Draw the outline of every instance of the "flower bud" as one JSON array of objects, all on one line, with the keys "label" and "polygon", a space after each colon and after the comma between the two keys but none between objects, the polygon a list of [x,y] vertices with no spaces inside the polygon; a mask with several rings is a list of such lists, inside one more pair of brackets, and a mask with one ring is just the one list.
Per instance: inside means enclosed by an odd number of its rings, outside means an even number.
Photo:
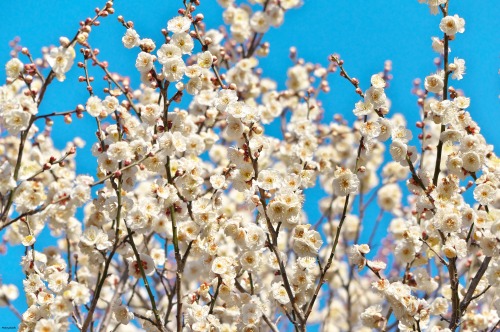
[{"label": "flower bud", "polygon": [[69,47],[70,43],[70,40],[66,37],[63,36],[59,38],[59,42],[61,46],[65,47]]},{"label": "flower bud", "polygon": [[71,124],[72,122],[71,114],[66,114],[64,117],[64,122],[67,124]]}]

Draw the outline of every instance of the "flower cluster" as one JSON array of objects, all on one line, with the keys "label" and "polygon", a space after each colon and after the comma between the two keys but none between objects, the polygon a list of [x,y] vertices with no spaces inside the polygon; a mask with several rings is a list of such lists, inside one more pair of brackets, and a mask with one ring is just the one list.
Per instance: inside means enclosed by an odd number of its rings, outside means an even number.
[{"label": "flower cluster", "polygon": [[[89,43],[89,33],[115,11],[112,0],[82,23],[74,39],[60,38],[60,46],[45,50],[42,58],[34,60],[27,48],[6,63],[6,84],[0,87],[0,226],[5,244],[26,248],[21,263],[26,304],[19,312],[12,304],[19,295],[16,285],[0,285],[0,302],[20,317],[19,331],[69,331],[73,325],[81,331],[279,331],[291,326],[299,332],[320,323],[324,331],[381,330],[419,331],[492,330],[499,324],[500,248],[500,161],[469,112],[470,101],[464,93],[449,86],[449,80],[461,80],[465,74],[465,60],[449,57],[452,41],[465,31],[465,20],[448,12],[448,0],[419,0],[444,17],[438,25],[443,37],[432,37],[432,49],[439,54],[438,69],[414,86],[421,118],[413,132],[403,115],[391,113],[390,89],[391,63],[386,61],[382,72],[373,74],[363,91],[361,82],[347,73],[348,65],[335,53],[324,67],[298,58],[296,48],[290,49],[290,63],[284,88],[264,74],[258,59],[270,55],[269,43],[264,42],[266,32],[283,24],[286,12],[301,5],[299,0],[251,0],[249,5],[230,0],[220,0],[225,27],[217,30],[206,28],[200,0],[189,0],[166,24],[161,42],[143,37],[132,21],[117,16],[124,28],[123,47],[136,55],[135,66],[140,75],[140,82],[110,71],[112,66]],[[94,176],[76,174],[77,152],[85,147],[78,137],[59,150],[52,139],[53,118],[60,116],[69,124],[74,116],[96,123],[96,137],[89,150],[96,162]],[[54,78],[62,82],[75,61],[89,96],[70,111],[39,114],[44,95]],[[360,99],[353,105],[354,122],[350,124],[341,114],[328,114],[320,98],[330,91],[329,78],[339,72]],[[40,239],[48,228],[55,245],[41,249]],[[322,217],[314,221],[307,209],[316,203]],[[93,74],[102,75],[106,87],[99,92]],[[278,134],[268,128],[279,121]],[[387,221],[387,233],[380,226]]]}]

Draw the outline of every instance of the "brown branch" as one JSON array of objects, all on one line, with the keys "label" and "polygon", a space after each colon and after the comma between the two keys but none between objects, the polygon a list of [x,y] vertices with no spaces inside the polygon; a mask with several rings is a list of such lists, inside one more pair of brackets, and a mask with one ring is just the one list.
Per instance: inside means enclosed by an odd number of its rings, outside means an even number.
[{"label": "brown branch", "polygon": [[[459,305],[460,314],[463,314],[469,305],[472,300],[474,300],[474,293],[482,277],[486,271],[492,258],[492,257],[487,256],[483,261],[479,269],[476,273],[471,282],[465,296]],[[454,321],[453,318],[451,322],[449,328],[453,331],[458,325],[458,321]]]}]

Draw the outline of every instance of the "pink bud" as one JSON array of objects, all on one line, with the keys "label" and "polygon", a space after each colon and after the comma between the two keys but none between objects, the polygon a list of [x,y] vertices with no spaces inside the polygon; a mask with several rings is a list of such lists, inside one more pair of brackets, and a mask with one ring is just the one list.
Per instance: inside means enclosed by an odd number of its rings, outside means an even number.
[{"label": "pink bud", "polygon": [[64,122],[67,124],[71,124],[72,122],[71,114],[66,114],[64,117]]}]

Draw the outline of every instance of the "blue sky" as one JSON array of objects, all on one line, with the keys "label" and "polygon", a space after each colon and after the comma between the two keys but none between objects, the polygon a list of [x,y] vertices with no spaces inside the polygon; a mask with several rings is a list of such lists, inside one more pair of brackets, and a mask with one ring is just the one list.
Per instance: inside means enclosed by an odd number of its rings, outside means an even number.
[{"label": "blue sky", "polygon": [[[431,50],[431,36],[442,36],[439,27],[440,16],[431,15],[427,6],[413,0],[305,0],[301,9],[288,11],[282,28],[271,30],[263,40],[272,43],[269,58],[259,59],[265,76],[274,78],[283,89],[287,70],[291,63],[288,58],[289,47],[296,46],[300,57],[309,62],[327,65],[327,56],[335,52],[341,54],[350,75],[358,78],[363,88],[368,88],[370,76],[382,70],[386,59],[392,59],[394,78],[387,93],[392,102],[391,113],[401,112],[413,123],[419,116],[415,96],[410,94],[413,78],[423,78],[435,70],[433,59],[438,55]],[[470,113],[482,128],[482,132],[490,144],[500,144],[497,126],[500,122],[499,96],[500,92],[499,60],[500,36],[498,25],[500,6],[497,0],[450,0],[450,14],[458,14],[466,20],[465,33],[458,36],[451,44],[452,56],[466,59],[467,70],[463,80],[451,82],[454,87],[463,89],[471,101]],[[78,22],[93,14],[93,8],[104,5],[104,1],[25,0],[21,3],[13,1],[1,1],[2,27],[0,34],[0,63],[4,64],[9,58],[8,42],[16,36],[20,36],[22,45],[28,47],[35,56],[40,55],[40,47],[57,44],[60,36],[72,37],[78,28]],[[181,0],[145,0],[141,1],[116,1],[116,13],[124,16],[126,20],[133,20],[139,35],[161,41],[160,31],[183,4]],[[90,38],[91,46],[101,49],[100,59],[110,61],[110,71],[129,75],[137,88],[138,74],[134,66],[137,50],[125,50],[120,41],[125,29],[116,21],[116,14],[101,21],[101,26],[94,28]],[[40,109],[41,113],[71,110],[79,103],[84,104],[88,95],[83,84],[75,82],[82,73],[75,65],[64,83],[53,82]],[[329,120],[334,113],[342,113],[352,121],[352,107],[358,99],[348,82],[337,75],[330,80],[331,93],[321,96]],[[56,145],[61,148],[76,134],[85,139],[90,147],[94,140],[95,123],[87,116],[84,120],[75,120],[71,126],[65,126],[59,119],[54,127]],[[24,248],[11,248],[7,257],[1,257],[0,274],[4,283],[13,283],[20,274],[18,259]],[[221,10],[214,0],[201,0],[200,10],[204,13],[208,28],[216,28],[222,23]],[[96,164],[86,151],[79,155],[78,172],[94,174]],[[17,325],[18,321],[6,308],[0,308],[1,326]],[[308,197],[312,222],[316,221],[315,197]],[[0,80],[5,78],[5,72],[0,68]],[[103,75],[96,71],[96,81]]]}]

